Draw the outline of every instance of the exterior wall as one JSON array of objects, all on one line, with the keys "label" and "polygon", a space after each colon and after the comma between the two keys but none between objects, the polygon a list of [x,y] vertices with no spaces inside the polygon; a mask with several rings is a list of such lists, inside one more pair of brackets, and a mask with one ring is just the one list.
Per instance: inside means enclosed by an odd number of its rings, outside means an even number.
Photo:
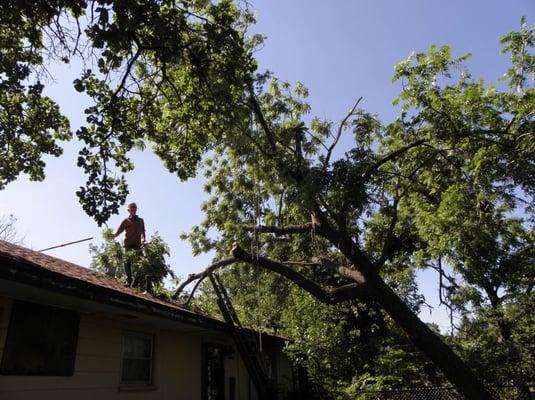
[{"label": "exterior wall", "polygon": [[[73,377],[29,376],[0,376],[0,400],[42,400],[51,399],[55,400],[116,399],[132,400],[136,399],[153,400],[177,399],[192,400],[201,398],[201,338],[193,335],[183,335],[168,331],[152,330],[95,315],[81,314],[76,359]],[[129,387],[120,385],[122,338],[123,330],[131,330],[154,334],[153,387],[134,390],[125,390]],[[0,297],[0,350],[3,350],[9,322],[11,300]]]},{"label": "exterior wall", "polygon": [[[168,330],[151,328],[150,324],[107,317],[100,313],[80,312],[80,322],[74,371],[72,377],[42,376],[14,376],[0,375],[0,400],[88,400],[92,399],[105,400],[110,399],[133,400],[201,400],[202,394],[203,364],[202,355],[204,342],[234,347],[229,337],[211,330],[209,338],[194,334],[185,334]],[[120,384],[121,371],[122,336],[125,331],[143,332],[153,336],[153,385],[144,387]],[[257,395],[254,386],[250,381],[244,363],[235,349],[233,354],[225,358],[225,400],[257,400]],[[279,349],[271,348],[270,353],[276,353],[276,377],[280,392],[292,391],[291,364]],[[5,345],[10,318],[12,299],[0,296],[0,360]],[[235,381],[235,399],[230,399],[229,382],[231,376]]]}]

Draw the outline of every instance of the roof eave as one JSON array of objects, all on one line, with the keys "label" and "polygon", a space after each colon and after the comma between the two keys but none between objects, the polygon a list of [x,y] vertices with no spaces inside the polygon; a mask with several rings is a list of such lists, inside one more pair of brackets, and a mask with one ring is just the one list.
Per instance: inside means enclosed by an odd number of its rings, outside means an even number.
[{"label": "roof eave", "polygon": [[138,312],[204,328],[213,329],[225,332],[230,331],[224,322],[186,310],[182,310],[177,308],[111,289],[55,272],[18,259],[14,259],[0,254],[0,262],[3,266],[0,270],[0,279],[19,283],[62,294],[113,306],[131,311]]}]

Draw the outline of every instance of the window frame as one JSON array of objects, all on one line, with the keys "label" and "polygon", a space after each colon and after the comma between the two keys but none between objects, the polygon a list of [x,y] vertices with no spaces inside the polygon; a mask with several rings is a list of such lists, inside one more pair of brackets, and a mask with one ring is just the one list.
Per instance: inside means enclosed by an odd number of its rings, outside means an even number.
[{"label": "window frame", "polygon": [[[120,377],[119,382],[121,386],[140,387],[151,386],[153,385],[154,353],[154,334],[143,332],[128,330],[122,331],[121,340],[121,362]],[[125,358],[132,360],[149,360],[149,379],[141,381],[128,380],[124,380],[123,374],[124,370],[124,362]],[[147,339],[150,340],[150,357],[146,358],[139,358],[125,357],[125,353],[126,347],[125,345],[127,338]]]},{"label": "window frame", "polygon": [[[50,305],[15,299],[11,304],[9,321],[4,339],[4,343],[0,365],[0,375],[9,376],[20,376],[71,377],[75,374],[76,360],[78,353],[78,343],[80,327],[80,313],[76,310]],[[69,327],[70,331],[62,331],[59,336],[48,336],[53,342],[40,343],[41,348],[62,348],[63,352],[58,358],[48,358],[46,353],[38,350],[36,354],[30,354],[30,357],[35,355],[38,359],[46,360],[46,364],[37,366],[29,367],[27,363],[22,368],[18,362],[13,363],[13,357],[21,358],[17,351],[22,345],[26,348],[34,348],[40,342],[31,335],[37,335],[44,338],[42,328],[33,330],[25,330],[31,333],[25,338],[31,341],[26,343],[19,333],[35,314],[45,315],[45,319],[48,324],[44,332]],[[59,366],[53,362],[60,363]]]}]

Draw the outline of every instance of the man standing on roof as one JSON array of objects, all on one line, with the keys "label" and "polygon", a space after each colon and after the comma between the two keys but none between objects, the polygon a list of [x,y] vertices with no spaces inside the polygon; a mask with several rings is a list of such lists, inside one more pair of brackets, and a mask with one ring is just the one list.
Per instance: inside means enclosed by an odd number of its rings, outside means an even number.
[{"label": "man standing on roof", "polygon": [[[125,234],[124,245],[125,250],[133,250],[139,253],[145,241],[145,227],[143,219],[136,214],[137,210],[137,206],[136,203],[129,203],[128,208],[129,216],[122,221],[115,234],[115,237],[119,236],[124,230]],[[125,265],[125,270],[127,277],[127,282],[130,286],[132,282],[132,276],[131,265],[127,262]]]}]

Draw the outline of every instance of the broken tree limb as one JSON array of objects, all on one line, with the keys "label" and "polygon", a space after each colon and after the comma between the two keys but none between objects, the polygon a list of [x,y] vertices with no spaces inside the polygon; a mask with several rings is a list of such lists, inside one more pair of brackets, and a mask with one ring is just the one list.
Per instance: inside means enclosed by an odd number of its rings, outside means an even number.
[{"label": "broken tree limb", "polygon": [[186,280],[180,284],[173,295],[173,299],[176,300],[180,294],[184,289],[187,285],[197,280],[202,280],[217,269],[230,265],[239,261],[239,260],[233,257],[231,258],[224,259],[214,263],[209,266],[203,271],[199,273],[195,274],[190,274]]},{"label": "broken tree limb", "polygon": [[339,287],[326,289],[292,269],[288,265],[263,257],[257,257],[245,251],[235,243],[232,249],[233,257],[221,260],[212,264],[203,271],[196,274],[190,274],[186,280],[180,284],[173,295],[173,299],[177,299],[187,285],[197,280],[185,304],[189,303],[201,282],[216,270],[233,264],[242,261],[250,264],[254,264],[283,276],[290,280],[305,290],[324,303],[333,305],[344,301],[358,298],[364,300],[372,297],[371,290],[360,273],[348,267],[335,265],[334,263],[329,264],[328,260],[323,260],[317,264],[331,269],[335,267],[340,275],[350,278],[354,283],[347,284]]},{"label": "broken tree limb", "polygon": [[[232,249],[232,255],[238,260],[252,264],[257,265],[262,268],[269,270],[285,277],[321,301],[327,304],[336,304],[342,301],[359,298],[362,299],[367,299],[372,297],[371,289],[365,281],[361,282],[357,282],[337,288],[325,289],[313,281],[284,264],[261,256],[255,256],[245,251],[236,242]],[[341,267],[340,268],[345,269],[348,267]]]},{"label": "broken tree limb", "polygon": [[284,261],[283,264],[287,265],[308,266],[312,266],[323,267],[332,270],[336,272],[340,275],[347,278],[352,281],[356,282],[358,284],[365,284],[366,280],[362,273],[351,266],[340,265],[326,258],[316,257],[312,257],[310,261]]},{"label": "broken tree limb", "polygon": [[428,326],[423,322],[380,276],[375,266],[358,245],[350,236],[339,231],[332,226],[327,217],[317,203],[314,210],[314,215],[317,222],[316,233],[335,245],[350,262],[355,265],[375,294],[375,299],[406,334],[413,344],[419,349],[433,362],[437,365],[445,376],[468,400],[492,400],[491,396],[479,379],[463,360]]},{"label": "broken tree limb", "polygon": [[342,276],[348,278],[353,281],[357,282],[358,284],[362,284],[366,283],[366,279],[362,273],[353,267],[348,266],[340,265],[326,258],[320,257],[314,257],[311,259],[317,263],[315,264],[325,268],[330,269],[336,272]]},{"label": "broken tree limb", "polygon": [[274,153],[277,149],[275,137],[266,120],[257,97],[253,86],[253,82],[251,81],[248,86],[250,104],[252,107],[253,112],[258,120],[265,134],[272,153]]}]

